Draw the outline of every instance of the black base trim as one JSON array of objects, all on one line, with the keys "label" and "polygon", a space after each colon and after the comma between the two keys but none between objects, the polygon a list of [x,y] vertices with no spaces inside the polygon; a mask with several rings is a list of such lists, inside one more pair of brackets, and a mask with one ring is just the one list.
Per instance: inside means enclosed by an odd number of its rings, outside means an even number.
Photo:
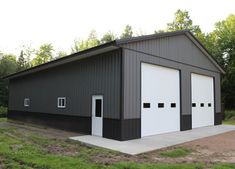
[{"label": "black base trim", "polygon": [[223,113],[218,112],[220,113],[215,113],[214,124],[214,125],[218,125],[222,124],[223,114]]},{"label": "black base trim", "polygon": [[122,121],[119,119],[112,119],[104,118],[103,121],[103,137],[117,140],[122,141],[134,139],[140,138],[141,136],[141,132],[140,134],[141,128],[141,120],[139,119],[130,119],[122,120]]},{"label": "black base trim", "polygon": [[9,110],[8,113],[7,117],[10,119],[17,120],[24,122],[36,124],[64,130],[79,132],[87,134],[91,134],[91,118],[89,117],[71,116],[67,115],[51,114],[45,113],[29,112],[21,111]]},{"label": "black base trim", "polygon": [[189,115],[181,115],[180,125],[180,129],[181,131],[190,130],[192,129],[192,115],[191,114]]},{"label": "black base trim", "polygon": [[120,119],[115,119],[103,118],[103,137],[111,139],[119,140],[120,142],[121,138],[121,126]]},{"label": "black base trim", "polygon": [[141,138],[141,119],[126,119],[122,121],[122,137],[121,139],[122,141],[134,139]]}]

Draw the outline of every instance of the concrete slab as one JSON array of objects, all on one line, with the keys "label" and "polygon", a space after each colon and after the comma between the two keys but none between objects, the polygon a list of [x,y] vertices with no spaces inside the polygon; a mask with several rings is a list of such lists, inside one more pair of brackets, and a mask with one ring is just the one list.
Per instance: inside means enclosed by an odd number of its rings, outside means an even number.
[{"label": "concrete slab", "polygon": [[87,135],[74,137],[70,137],[70,139],[79,141],[87,144],[101,147],[113,150],[132,155],[136,155],[142,153],[159,149],[179,144],[198,139],[215,135],[235,130],[235,126],[229,125],[219,125],[217,126],[213,126],[198,128],[191,130],[161,134],[152,136],[144,137],[140,139],[131,140],[127,141],[118,141],[104,138],[95,136]]}]

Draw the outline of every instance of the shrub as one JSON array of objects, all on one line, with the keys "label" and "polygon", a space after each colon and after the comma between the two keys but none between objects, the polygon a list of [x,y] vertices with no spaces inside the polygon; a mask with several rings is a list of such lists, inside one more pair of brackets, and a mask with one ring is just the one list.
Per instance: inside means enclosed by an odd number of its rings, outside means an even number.
[{"label": "shrub", "polygon": [[7,113],[7,108],[2,106],[0,106],[0,117],[6,117]]},{"label": "shrub", "polygon": [[235,110],[226,110],[225,113],[225,120],[229,120],[232,119],[230,120],[235,119]]}]

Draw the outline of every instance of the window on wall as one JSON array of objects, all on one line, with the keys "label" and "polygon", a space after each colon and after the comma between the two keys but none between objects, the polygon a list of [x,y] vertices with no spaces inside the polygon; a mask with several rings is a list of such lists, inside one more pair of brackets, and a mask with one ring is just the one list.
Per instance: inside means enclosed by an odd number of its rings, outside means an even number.
[{"label": "window on wall", "polygon": [[60,108],[65,108],[66,106],[66,97],[58,97],[57,100],[57,107]]},{"label": "window on wall", "polygon": [[96,103],[95,112],[95,116],[98,117],[102,117],[102,99],[96,99]]},{"label": "window on wall", "polygon": [[29,107],[30,105],[30,99],[29,98],[25,98],[24,101],[24,105],[25,107]]}]

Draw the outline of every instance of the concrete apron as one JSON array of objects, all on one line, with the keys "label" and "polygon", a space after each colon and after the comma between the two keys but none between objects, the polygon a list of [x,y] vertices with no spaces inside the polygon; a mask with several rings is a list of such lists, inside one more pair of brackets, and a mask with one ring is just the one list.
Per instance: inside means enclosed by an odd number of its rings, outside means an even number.
[{"label": "concrete apron", "polygon": [[70,137],[70,139],[79,141],[86,144],[105,148],[113,150],[132,155],[135,155],[155,150],[187,142],[202,138],[211,136],[224,133],[235,130],[235,126],[229,125],[219,125],[217,126],[213,126],[198,128],[190,130],[177,132],[173,132],[169,133],[150,136],[139,139],[132,140],[126,141],[118,141],[95,136],[87,135],[74,137]]}]

